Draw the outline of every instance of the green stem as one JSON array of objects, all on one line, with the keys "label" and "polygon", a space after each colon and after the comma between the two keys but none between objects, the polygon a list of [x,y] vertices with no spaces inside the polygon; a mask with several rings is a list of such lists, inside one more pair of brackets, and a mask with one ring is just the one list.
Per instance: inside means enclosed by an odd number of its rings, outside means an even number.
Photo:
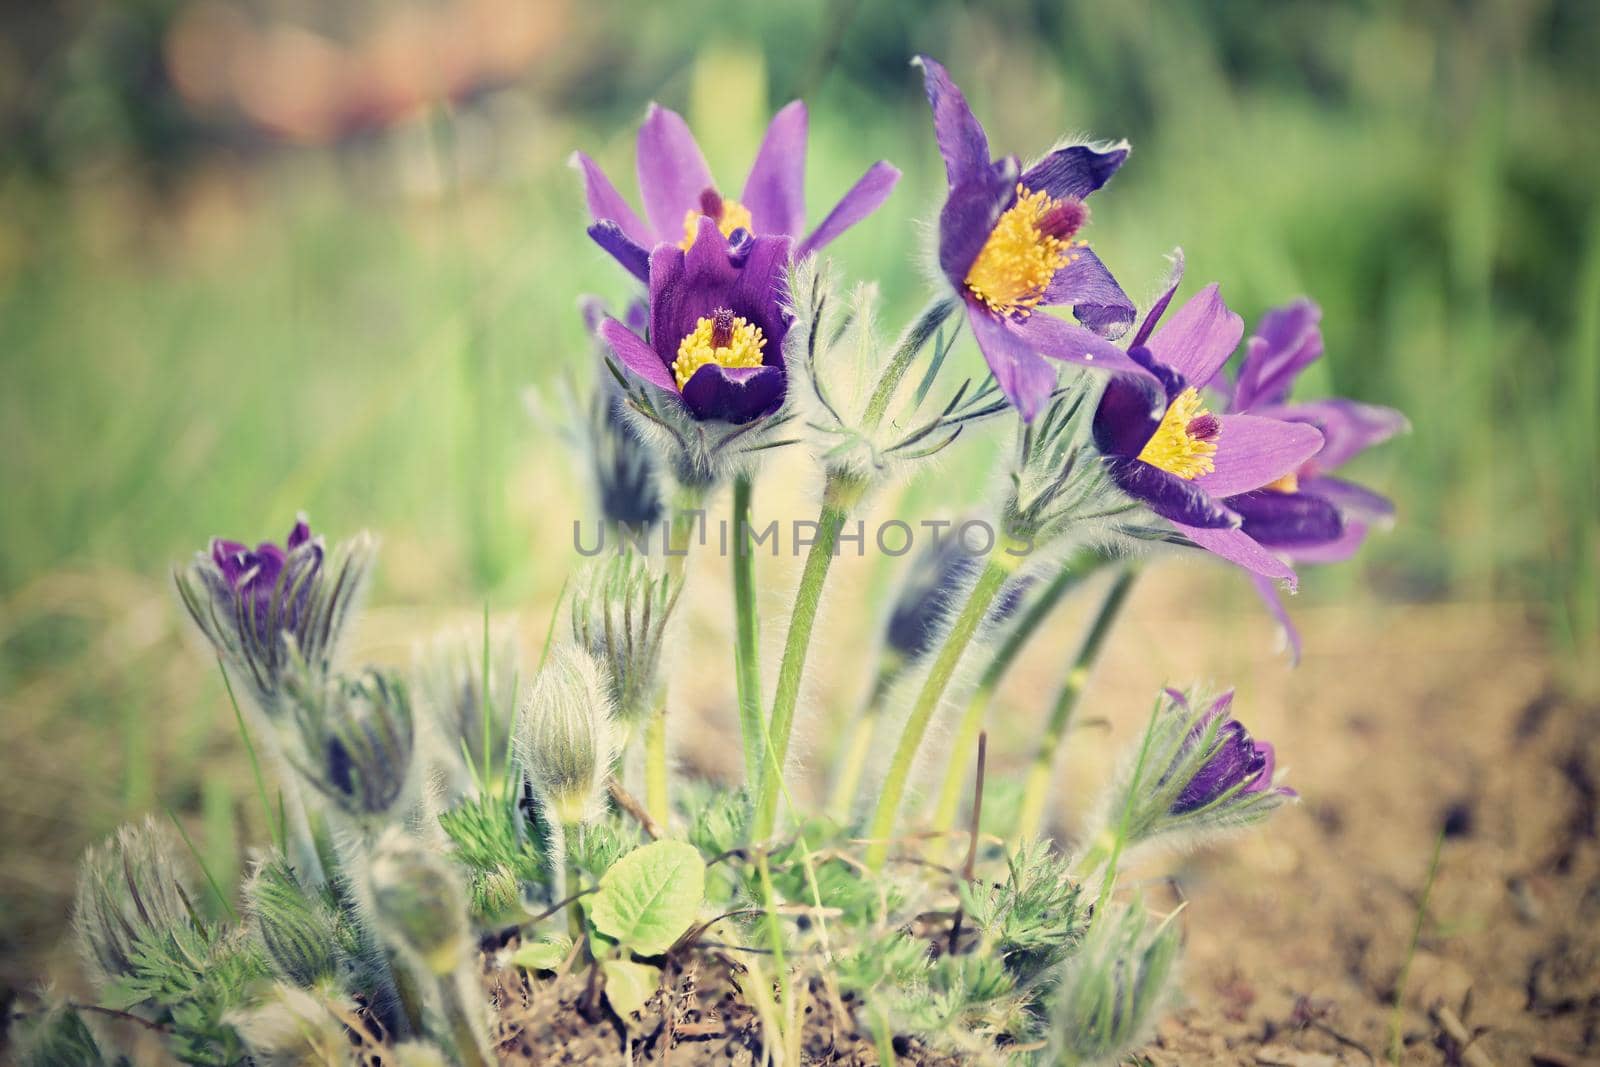
[{"label": "green stem", "polygon": [[754,792],[759,786],[766,743],[760,693],[758,620],[753,569],[753,555],[748,536],[751,508],[752,484],[749,474],[740,474],[734,478],[732,509],[733,537],[733,582],[736,625],[735,663],[738,703],[748,786]]},{"label": "green stem", "polygon": [[999,686],[1022,649],[1064,598],[1098,567],[1103,560],[1099,553],[1085,550],[1071,557],[1046,587],[1030,600],[1023,614],[1009,630],[983,674],[965,710],[957,731],[950,759],[936,808],[933,826],[936,831],[948,831],[954,828],[976,746],[990,704]]},{"label": "green stem", "polygon": [[862,422],[865,429],[874,431],[881,421],[894,394],[914,358],[944,322],[957,308],[958,300],[952,297],[942,297],[930,302],[906,330],[879,379],[865,409]]},{"label": "green stem", "polygon": [[888,857],[890,838],[894,831],[899,808],[917,754],[929,724],[964,652],[977,632],[992,602],[1015,565],[1015,558],[1003,552],[992,557],[980,576],[945,640],[919,693],[894,753],[868,833],[871,839],[866,856],[867,867],[874,872],[881,870]]},{"label": "green stem", "polygon": [[667,709],[664,703],[647,721],[644,740],[645,752],[645,801],[648,812],[658,825],[665,827],[670,823],[670,813],[668,761]]},{"label": "green stem", "polygon": [[440,978],[439,984],[440,997],[450,1028],[457,1055],[463,1067],[489,1067],[491,1061],[490,1056],[484,1046],[480,1025],[475,1025],[467,1010],[466,1003],[461,994],[461,982],[456,974]]},{"label": "green stem", "polygon": [[774,696],[764,768],[755,816],[752,841],[765,841],[775,829],[777,801],[807,655],[825,581],[836,550],[838,535],[850,510],[858,503],[866,487],[861,477],[835,469],[827,474],[816,537],[809,549],[796,594]]},{"label": "green stem", "polygon": [[852,730],[829,800],[828,815],[842,823],[849,818],[875,733],[881,718],[887,694],[900,673],[899,657],[891,655],[877,673],[870,695]]},{"label": "green stem", "polygon": [[1011,843],[1013,849],[1037,835],[1041,823],[1045,801],[1053,778],[1058,752],[1070,728],[1075,711],[1094,665],[1137,577],[1137,568],[1129,565],[1120,572],[1106,593],[1058,693],[1049,718],[1047,727],[1027,776],[1020,812]]}]

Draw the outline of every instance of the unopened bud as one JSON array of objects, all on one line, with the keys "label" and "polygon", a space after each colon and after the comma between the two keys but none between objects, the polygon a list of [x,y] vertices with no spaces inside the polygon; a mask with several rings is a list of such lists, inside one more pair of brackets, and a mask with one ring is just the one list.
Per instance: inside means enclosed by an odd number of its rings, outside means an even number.
[{"label": "unopened bud", "polygon": [[611,697],[592,656],[586,651],[571,645],[554,648],[521,710],[517,732],[518,753],[530,781],[556,821],[569,826],[589,821],[600,814],[602,790],[618,750]]},{"label": "unopened bud", "polygon": [[1097,916],[1081,947],[1065,967],[1052,1016],[1053,1062],[1080,1064],[1110,1063],[1145,1041],[1169,997],[1180,944],[1178,927],[1170,921],[1152,922],[1139,900]]},{"label": "unopened bud", "polygon": [[244,887],[246,909],[273,968],[282,978],[301,987],[310,987],[333,976],[339,967],[333,925],[329,915],[300,884],[287,864],[279,857],[261,864]]},{"label": "unopened bud", "polygon": [[662,684],[660,666],[667,626],[683,586],[680,580],[655,572],[643,556],[625,551],[583,573],[577,585],[572,604],[572,628],[575,642],[596,659],[621,723],[637,725],[654,712]]},{"label": "unopened bud", "polygon": [[67,1007],[56,1007],[33,1019],[15,1021],[13,1037],[18,1061],[24,1067],[98,1067],[105,1061],[93,1036],[77,1012]]},{"label": "unopened bud", "polygon": [[419,959],[431,973],[441,976],[450,974],[462,960],[471,941],[466,916],[467,903],[461,877],[448,858],[397,828],[390,828],[379,840],[373,852],[370,868],[374,912],[380,927],[395,946]]},{"label": "unopened bud", "polygon": [[123,827],[109,841],[87,852],[79,870],[73,918],[84,956],[95,978],[103,984],[134,974],[140,950],[152,946],[191,922],[189,900],[172,833],[149,817],[141,823]]},{"label": "unopened bud", "polygon": [[348,815],[360,819],[387,814],[401,798],[409,781],[414,745],[414,725],[409,696],[402,681],[377,670],[368,670],[355,679],[341,678],[321,686],[296,691],[297,716],[304,753],[300,768],[310,784]]}]

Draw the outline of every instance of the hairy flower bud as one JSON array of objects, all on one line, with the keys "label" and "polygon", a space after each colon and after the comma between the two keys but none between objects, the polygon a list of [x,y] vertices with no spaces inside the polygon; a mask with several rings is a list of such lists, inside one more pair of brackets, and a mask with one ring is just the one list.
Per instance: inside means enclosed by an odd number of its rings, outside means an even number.
[{"label": "hairy flower bud", "polygon": [[243,894],[248,916],[266,952],[267,959],[282,978],[301,987],[310,987],[334,976],[339,960],[331,918],[324,908],[301,886],[286,862],[278,856],[260,864],[244,887]]},{"label": "hairy flower bud", "polygon": [[303,754],[298,766],[310,784],[348,815],[360,819],[387,814],[398,804],[409,782],[414,745],[414,723],[408,691],[401,680],[372,668],[355,678],[337,678],[320,685],[295,683],[296,718]]},{"label": "hairy flower bud", "polygon": [[449,975],[462,960],[470,944],[465,889],[458,871],[447,857],[393,826],[379,839],[371,858],[370,873],[375,918],[388,940],[420,961],[430,972],[438,976]]},{"label": "hairy flower bud", "polygon": [[628,550],[586,570],[580,578],[572,602],[571,622],[575,641],[597,659],[621,722],[631,725],[640,723],[654,711],[662,684],[660,662],[667,625],[681,593],[682,581],[653,571],[645,558]]},{"label": "hairy flower bud", "polygon": [[12,1037],[18,1062],[25,1067],[98,1067],[105,1062],[97,1043],[77,1011],[64,1006],[52,1008],[33,1019],[14,1021]]},{"label": "hairy flower bud", "polygon": [[375,543],[364,533],[338,547],[330,556],[302,516],[282,547],[266,541],[251,549],[239,542],[216,539],[175,577],[179,594],[194,622],[263,710],[274,715],[280,710],[285,680],[297,660],[323,675],[329,670],[351,613],[361,593]]},{"label": "hairy flower bud", "polygon": [[170,831],[150,817],[140,823],[123,827],[103,845],[89,850],[80,865],[73,916],[83,955],[95,980],[103,984],[135,973],[135,960],[142,951],[190,923],[190,906],[183,873],[175,859],[178,849]]},{"label": "hairy flower bud", "polygon": [[1051,1018],[1053,1053],[1050,1062],[1077,1064],[1110,1063],[1145,1040],[1169,994],[1180,945],[1179,929],[1171,921],[1152,923],[1138,900],[1098,915],[1081,947],[1064,967]]},{"label": "hairy flower bud", "polygon": [[516,735],[517,753],[531,783],[557,822],[570,826],[587,821],[600,814],[602,791],[618,748],[609,692],[593,657],[582,649],[571,645],[553,648],[548,662],[539,674],[520,712]]}]

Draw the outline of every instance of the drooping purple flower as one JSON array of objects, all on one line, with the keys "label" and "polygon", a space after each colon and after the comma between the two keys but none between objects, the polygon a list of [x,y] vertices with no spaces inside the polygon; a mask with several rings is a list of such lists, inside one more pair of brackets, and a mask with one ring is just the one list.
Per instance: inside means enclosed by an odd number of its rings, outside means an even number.
[{"label": "drooping purple flower", "polygon": [[[1294,790],[1274,784],[1275,756],[1272,744],[1254,741],[1245,727],[1230,715],[1233,694],[1231,690],[1218,697],[1190,731],[1187,751],[1180,756],[1180,762],[1187,763],[1195,746],[1204,743],[1210,735],[1209,749],[1200,767],[1178,793],[1168,809],[1173,816],[1184,815],[1207,807],[1229,795],[1245,797],[1270,791],[1285,797],[1296,796]],[[1184,693],[1169,688],[1167,695],[1185,714],[1190,710]],[[1219,720],[1213,733],[1210,727]]]},{"label": "drooping purple flower", "polygon": [[[1013,155],[992,160],[986,133],[944,68],[932,59],[920,57],[913,61],[922,68],[939,148],[946,166],[949,191],[939,219],[938,266],[963,301],[974,335],[1001,389],[1028,422],[1037,415],[1055,387],[1056,371],[1044,357],[1115,371],[1143,373],[1109,338],[1120,336],[1134,319],[1134,306],[1101,261],[1077,235],[1088,220],[1087,197],[1110,180],[1129,153],[1126,143],[1098,147],[1081,143],[1056,149],[1025,170]],[[1048,306],[1070,306],[1078,324],[1036,310]]]},{"label": "drooping purple flower", "polygon": [[[980,556],[956,533],[937,538],[914,557],[893,603],[885,629],[885,645],[905,665],[915,664],[931,651],[948,622],[963,589],[975,579],[980,569]],[[985,618],[986,627],[1000,627],[1015,613],[1033,580],[1025,575],[1007,580]]]},{"label": "drooping purple flower", "polygon": [[[1175,526],[1188,540],[1265,578],[1296,583],[1294,570],[1241,529],[1242,518],[1227,501],[1270,484],[1297,470],[1324,445],[1322,433],[1312,425],[1251,414],[1212,414],[1197,387],[1211,381],[1240,341],[1243,321],[1225,306],[1214,283],[1189,300],[1157,329],[1184,271],[1180,253],[1168,285],[1140,325],[1129,346],[1129,355],[1150,373],[1143,375],[1117,375],[1107,384],[1094,419],[1094,435],[1115,484]],[[1299,518],[1305,527],[1330,540],[1343,532],[1341,516],[1333,506],[1313,501]]]},{"label": "drooping purple flower", "polygon": [[753,237],[746,231],[729,241],[710,217],[700,217],[695,241],[687,251],[668,244],[658,245],[650,257],[649,342],[612,317],[604,318],[598,333],[630,372],[679,398],[695,420],[745,424],[779,409],[787,392],[782,348],[792,319],[784,305],[791,240],[781,236]]},{"label": "drooping purple flower", "polygon": [[[1321,310],[1313,301],[1302,299],[1267,313],[1250,339],[1233,386],[1219,379],[1215,384],[1229,399],[1229,411],[1313,426],[1323,434],[1322,448],[1285,476],[1251,492],[1227,498],[1225,505],[1242,517],[1241,530],[1270,551],[1293,562],[1325,563],[1346,560],[1359,548],[1371,526],[1393,519],[1393,503],[1379,493],[1329,474],[1361,452],[1407,429],[1407,419],[1393,409],[1337,398],[1293,404],[1287,399],[1297,376],[1324,354],[1320,325]],[[1294,660],[1300,657],[1300,639],[1273,584],[1256,577],[1257,590],[1284,630]],[[1341,518],[1339,529],[1330,528],[1322,518],[1331,507]]]},{"label": "drooping purple flower", "polygon": [[637,174],[646,214],[642,220],[590,157],[577,151],[572,161],[582,171],[589,212],[594,220],[588,231],[593,239],[641,281],[647,281],[651,250],[663,242],[687,250],[697,238],[699,219],[709,217],[726,238],[742,228],[756,236],[791,237],[794,257],[802,260],[871,214],[888,198],[901,173],[885,161],[875,162],[814,229],[805,234],[804,176],[809,114],[803,102],[796,100],[774,115],[738,200],[719,189],[685,120],[675,112],[651,103],[637,140]]}]

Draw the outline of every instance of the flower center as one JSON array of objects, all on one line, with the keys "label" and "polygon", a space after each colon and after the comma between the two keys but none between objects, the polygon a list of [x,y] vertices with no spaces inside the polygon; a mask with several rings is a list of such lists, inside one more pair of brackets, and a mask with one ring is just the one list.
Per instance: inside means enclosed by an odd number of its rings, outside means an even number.
[{"label": "flower center", "polygon": [[1053,276],[1071,262],[1072,236],[1087,219],[1087,208],[1077,197],[1053,198],[1043,191],[1029,192],[1019,183],[1016,203],[1002,214],[968,272],[964,282],[974,295],[997,314],[1026,317],[1040,302]]},{"label": "flower center", "polygon": [[1299,491],[1299,480],[1298,473],[1292,471],[1267,484],[1262,489],[1283,493],[1294,493]]},{"label": "flower center", "polygon": [[679,389],[683,389],[700,368],[709,364],[733,368],[754,368],[762,366],[762,351],[767,341],[760,328],[726,308],[718,308],[709,316],[699,318],[694,329],[680,341],[677,358],[671,366]]},{"label": "flower center", "polygon": [[1213,457],[1217,450],[1216,441],[1222,429],[1220,420],[1205,409],[1199,393],[1194,387],[1187,387],[1172,401],[1158,426],[1138,456],[1139,460],[1187,480],[1191,480],[1214,471]]},{"label": "flower center", "polygon": [[684,239],[678,244],[685,252],[691,248],[696,237],[700,217],[704,216],[713,219],[724,237],[730,237],[735,230],[742,229],[753,232],[753,223],[750,211],[736,200],[722,198],[716,189],[707,187],[701,194],[699,208],[686,211],[684,222]]}]

